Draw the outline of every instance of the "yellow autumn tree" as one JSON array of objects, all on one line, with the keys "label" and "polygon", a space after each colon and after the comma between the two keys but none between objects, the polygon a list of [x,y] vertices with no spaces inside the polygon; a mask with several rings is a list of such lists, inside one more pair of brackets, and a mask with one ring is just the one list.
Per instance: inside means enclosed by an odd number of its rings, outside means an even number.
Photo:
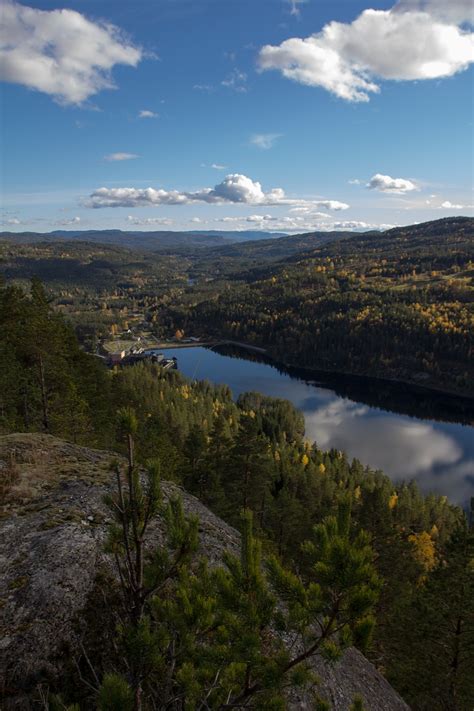
[{"label": "yellow autumn tree", "polygon": [[414,556],[417,561],[422,567],[425,572],[431,571],[436,566],[436,550],[434,542],[428,532],[424,531],[420,533],[411,534],[407,539],[412,543],[414,550]]}]

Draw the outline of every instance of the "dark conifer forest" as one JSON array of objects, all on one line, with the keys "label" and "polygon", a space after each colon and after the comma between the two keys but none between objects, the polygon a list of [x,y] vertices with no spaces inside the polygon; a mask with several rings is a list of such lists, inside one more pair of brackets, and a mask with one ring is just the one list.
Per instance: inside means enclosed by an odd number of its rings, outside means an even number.
[{"label": "dark conifer forest", "polygon": [[[445,496],[422,495],[414,483],[393,484],[387,476],[337,450],[324,451],[305,438],[303,416],[288,402],[249,391],[234,401],[228,387],[186,379],[181,373],[152,364],[108,370],[100,359],[81,348],[72,325],[58,312],[52,293],[35,277],[27,289],[5,281],[0,289],[0,433],[43,432],[84,446],[112,450],[126,458],[114,468],[119,487],[108,503],[112,514],[107,550],[115,557],[120,582],[109,581],[109,608],[116,609],[121,624],[103,633],[100,644],[111,651],[108,656],[90,649],[98,693],[72,673],[61,688],[51,689],[50,709],[246,708],[285,709],[284,690],[287,684],[315,688],[314,708],[324,709],[307,663],[316,653],[335,661],[349,644],[359,647],[415,710],[468,711],[472,708],[474,653],[474,537],[465,511],[450,504]],[[356,338],[388,359],[391,367],[402,358],[400,347],[390,334],[417,331],[416,353],[423,349],[428,371],[440,352],[452,363],[453,386],[468,381],[472,343],[472,242],[460,230],[427,263],[422,243],[398,263],[397,284],[389,254],[382,260],[376,246],[388,237],[352,237],[350,241],[366,256],[368,241],[373,258],[369,264],[351,245],[351,272],[343,261],[346,242],[275,269],[248,282],[237,297],[234,287],[191,308],[192,297],[187,288],[178,296],[187,308],[167,309],[168,328],[206,322],[252,342],[272,344],[276,355],[283,346],[279,335],[286,329],[285,349],[310,361],[314,342],[323,353],[330,344],[341,343],[335,353],[357,353]],[[176,482],[242,533],[241,558],[228,554],[224,568],[214,569],[203,558],[197,561],[198,521],[183,514],[179,499],[163,503],[159,480]],[[166,520],[167,542],[151,552],[144,545],[148,529],[157,515]],[[14,477],[4,477],[1,489],[2,502],[7,512],[14,496]],[[303,645],[288,652],[274,630],[297,635]],[[308,326],[315,313],[322,314],[317,333]],[[298,322],[291,311],[297,295],[301,303]],[[392,246],[405,240],[402,231],[389,239]],[[91,621],[90,639],[99,633]],[[353,708],[363,708],[356,697]]]}]

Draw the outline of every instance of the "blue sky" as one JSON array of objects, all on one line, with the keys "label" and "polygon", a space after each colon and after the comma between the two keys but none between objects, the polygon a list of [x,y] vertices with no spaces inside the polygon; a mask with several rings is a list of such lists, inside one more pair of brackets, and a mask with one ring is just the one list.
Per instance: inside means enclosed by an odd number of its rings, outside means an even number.
[{"label": "blue sky", "polygon": [[397,225],[473,212],[472,183],[473,174],[472,7],[469,0],[412,0],[360,2],[356,0],[110,0],[42,0],[22,4],[6,1],[3,12],[2,68],[2,229],[46,231],[53,229],[254,229],[300,231]]}]

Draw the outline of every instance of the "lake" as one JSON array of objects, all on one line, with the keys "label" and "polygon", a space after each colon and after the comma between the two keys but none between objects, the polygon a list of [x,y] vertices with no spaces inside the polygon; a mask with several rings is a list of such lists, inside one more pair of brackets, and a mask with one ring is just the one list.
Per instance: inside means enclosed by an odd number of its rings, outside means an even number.
[{"label": "lake", "polygon": [[220,349],[219,353],[202,347],[166,349],[166,356],[177,356],[179,370],[189,378],[229,384],[235,398],[244,391],[257,391],[275,397],[288,399],[305,415],[306,437],[323,449],[335,448],[346,451],[349,457],[355,457],[374,468],[380,468],[395,481],[415,479],[424,493],[434,492],[448,496],[453,503],[467,504],[474,491],[474,401],[441,394],[415,387],[384,381],[320,373],[306,373],[297,370],[277,367],[269,362],[260,362],[254,357],[236,349]]}]

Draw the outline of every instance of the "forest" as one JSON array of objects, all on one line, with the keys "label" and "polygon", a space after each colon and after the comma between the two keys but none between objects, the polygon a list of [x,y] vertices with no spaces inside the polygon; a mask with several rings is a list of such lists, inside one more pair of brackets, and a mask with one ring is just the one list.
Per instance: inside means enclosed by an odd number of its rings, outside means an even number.
[{"label": "forest", "polygon": [[474,395],[474,220],[470,218],[451,218],[379,232],[355,233],[312,233],[223,245],[181,247],[165,241],[160,249],[144,251],[74,239],[26,242],[9,239],[0,244],[0,275],[24,287],[33,276],[42,279],[54,304],[74,326],[81,343],[92,353],[102,338],[128,330],[133,322],[141,322],[157,338],[169,338],[178,333],[209,338],[228,338],[263,347],[274,360],[281,364],[331,372],[364,375],[413,383],[463,395]]},{"label": "forest", "polygon": [[[156,364],[107,371],[100,360],[82,350],[71,325],[53,308],[43,285],[35,278],[28,290],[6,282],[0,289],[0,433],[41,431],[92,447],[114,450],[128,459],[124,504],[118,506],[117,524],[111,529],[109,543],[123,575],[123,613],[128,621],[107,644],[125,651],[112,665],[103,656],[94,660],[102,681],[98,709],[136,708],[136,693],[151,701],[163,693],[166,678],[184,705],[169,708],[197,708],[197,699],[208,693],[209,708],[226,708],[223,697],[235,699],[243,706],[253,698],[253,708],[284,708],[281,692],[291,672],[294,683],[309,684],[304,653],[294,658],[267,640],[272,623],[308,638],[311,620],[325,619],[320,636],[304,649],[336,660],[345,644],[358,645],[413,708],[423,711],[470,711],[474,694],[474,534],[465,512],[441,496],[423,496],[412,481],[393,484],[388,477],[337,450],[323,451],[305,438],[303,416],[288,402],[249,392],[234,401],[229,388],[186,379],[178,371],[164,371]],[[215,574],[192,563],[197,523],[183,517],[178,501],[165,511],[170,544],[146,560],[144,584],[137,587],[125,551],[135,544],[131,531],[144,527],[160,508],[159,479],[177,482],[243,534],[242,559],[228,558],[226,572]],[[76,677],[57,690],[51,708],[91,709],[90,689],[81,686]],[[302,290],[308,279],[342,280],[315,268],[329,264],[325,257],[312,257],[307,274],[292,282],[301,265],[287,266],[290,283]],[[268,296],[275,287],[281,298],[292,300],[277,278],[257,281],[255,288]],[[230,642],[244,635],[253,650],[252,664],[243,665],[242,649]],[[184,640],[185,658],[170,657],[170,638]],[[386,262],[376,279],[389,281],[393,263]],[[457,255],[458,278],[466,280],[467,263]],[[1,489],[2,504],[8,505],[11,492],[6,480]],[[225,659],[225,673],[216,674],[216,653]],[[190,601],[187,614],[172,601],[177,598]],[[286,601],[286,613],[279,614],[274,595]],[[458,332],[459,355],[466,343]],[[354,710],[363,708],[362,701],[354,699]],[[181,572],[174,576],[173,559]]]},{"label": "forest", "polygon": [[[241,255],[232,259],[232,268],[226,263],[228,272],[211,283],[199,280],[178,298],[159,307],[156,320],[163,333],[173,333],[178,329],[185,333],[229,338],[264,347],[277,363],[351,374],[368,375],[421,384],[463,394],[474,395],[474,220],[467,218],[457,218],[390,230],[384,233],[366,233],[327,243],[312,250],[287,255],[285,259],[238,271],[239,260],[253,250],[260,260],[259,243],[225,248]],[[206,268],[201,259],[199,269]]]}]

